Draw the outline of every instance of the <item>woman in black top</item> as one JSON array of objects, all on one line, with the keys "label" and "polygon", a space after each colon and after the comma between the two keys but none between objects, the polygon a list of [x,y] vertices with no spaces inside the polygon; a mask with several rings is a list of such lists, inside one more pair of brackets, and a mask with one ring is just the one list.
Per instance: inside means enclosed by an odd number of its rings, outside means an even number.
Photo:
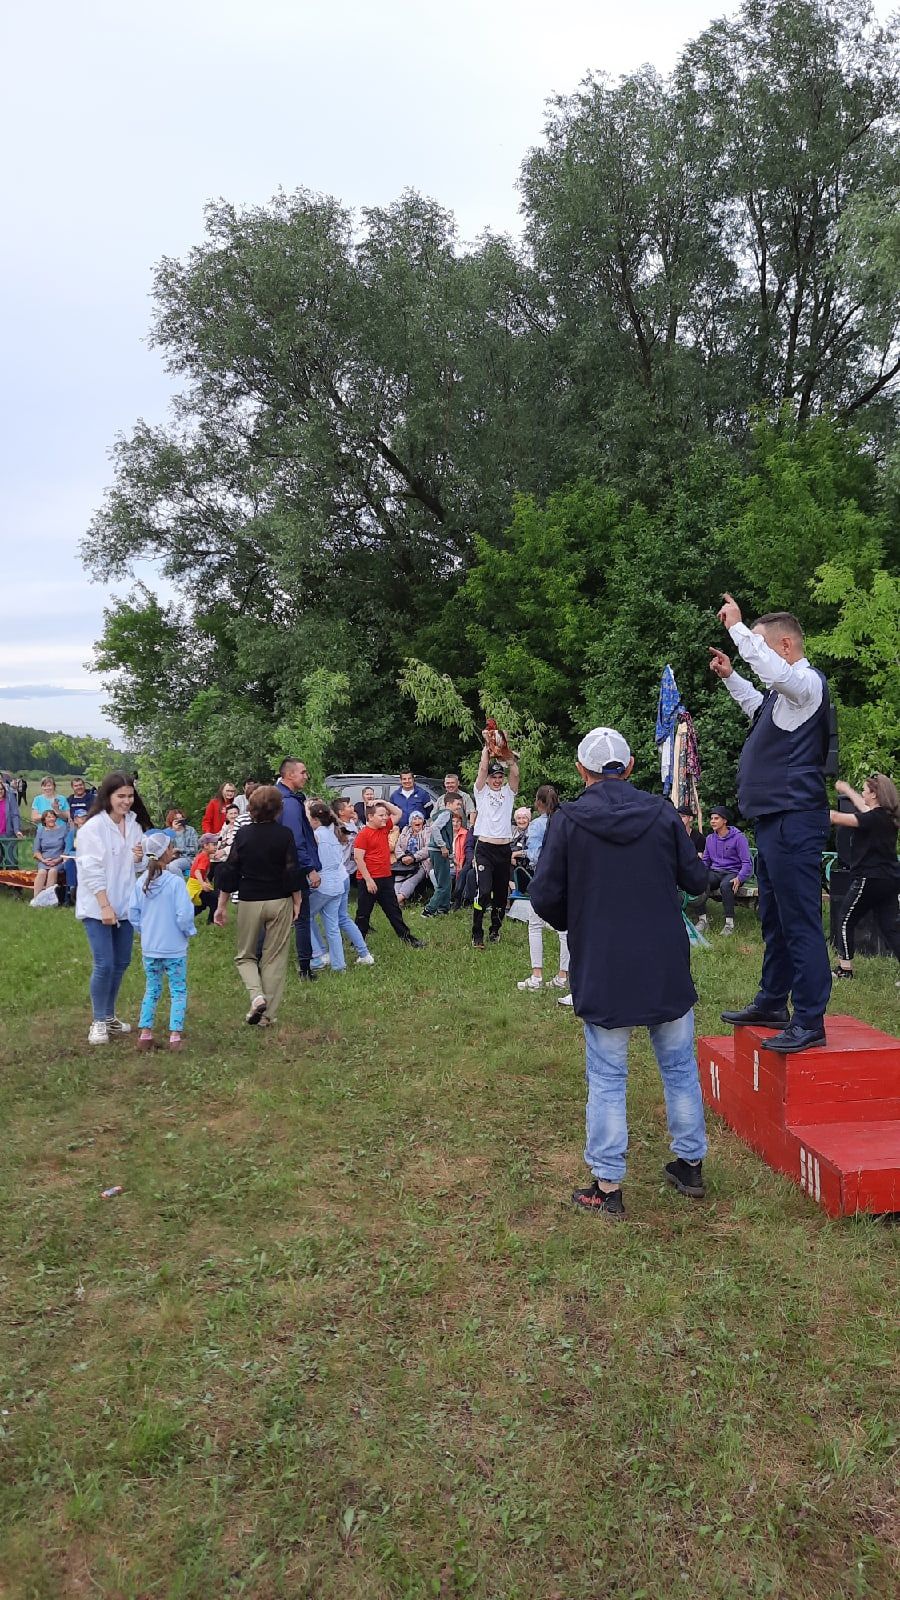
[{"label": "woman in black top", "polygon": [[282,812],[282,796],[275,786],[260,786],[248,797],[252,825],[237,829],[227,860],[219,866],[216,881],[219,898],[214,920],[218,926],[225,927],[230,894],[238,892],[236,965],[250,997],[250,1008],[245,1020],[252,1025],[268,1025],[275,1021],[283,993],[290,951],[291,930],[300,910],[302,880],[292,831],[277,820]]},{"label": "woman in black top", "polygon": [[900,961],[900,912],[897,905],[900,892],[900,864],[897,857],[897,843],[900,830],[900,796],[894,783],[883,774],[876,774],[864,783],[861,796],[847,783],[837,782],[836,791],[850,800],[854,807],[854,812],[830,811],[833,825],[855,829],[851,844],[850,867],[853,877],[838,919],[839,964],[834,970],[836,977],[852,978],[855,928],[861,917],[873,910],[883,938]]}]

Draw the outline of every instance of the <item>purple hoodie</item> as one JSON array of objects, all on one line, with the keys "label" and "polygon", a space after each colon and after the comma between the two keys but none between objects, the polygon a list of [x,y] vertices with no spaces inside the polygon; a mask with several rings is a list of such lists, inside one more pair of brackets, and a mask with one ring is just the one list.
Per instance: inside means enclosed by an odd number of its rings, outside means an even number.
[{"label": "purple hoodie", "polygon": [[707,837],[702,859],[712,872],[728,873],[739,878],[742,883],[747,881],[753,874],[753,864],[745,836],[735,827],[730,826],[724,835],[720,836],[713,832]]}]

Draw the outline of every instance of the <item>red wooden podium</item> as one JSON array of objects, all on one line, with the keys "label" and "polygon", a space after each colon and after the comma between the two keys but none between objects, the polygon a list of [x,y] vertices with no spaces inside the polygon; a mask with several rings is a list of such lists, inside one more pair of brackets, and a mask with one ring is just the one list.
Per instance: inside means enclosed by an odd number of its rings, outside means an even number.
[{"label": "red wooden podium", "polygon": [[734,1035],[698,1039],[698,1057],[704,1101],[773,1167],[789,1176],[831,1216],[900,1211],[900,1041],[849,1016],[827,1016],[827,1045],[786,1057],[764,1048],[776,1030],[748,1027],[735,1028]]}]

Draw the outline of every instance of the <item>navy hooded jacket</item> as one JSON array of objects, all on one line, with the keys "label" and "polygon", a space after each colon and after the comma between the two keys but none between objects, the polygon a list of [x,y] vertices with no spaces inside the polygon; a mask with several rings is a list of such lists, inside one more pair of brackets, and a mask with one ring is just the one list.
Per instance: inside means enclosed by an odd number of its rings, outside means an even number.
[{"label": "navy hooded jacket", "polygon": [[283,799],[282,823],[289,828],[294,838],[299,866],[303,872],[321,871],[321,863],[315,839],[315,833],[307,817],[305,808],[306,796],[302,791],[293,791],[280,780],[275,784]]},{"label": "navy hooded jacket", "polygon": [[642,792],[620,778],[604,778],[590,785],[576,801],[564,804],[551,817],[529,892],[536,913],[557,930],[567,931],[570,954],[569,975],[574,1011],[582,1019],[608,1029],[670,1022],[686,1014],[698,998],[691,978],[688,934],[684,924],[680,890],[695,896],[708,888],[708,873],[670,800]]}]

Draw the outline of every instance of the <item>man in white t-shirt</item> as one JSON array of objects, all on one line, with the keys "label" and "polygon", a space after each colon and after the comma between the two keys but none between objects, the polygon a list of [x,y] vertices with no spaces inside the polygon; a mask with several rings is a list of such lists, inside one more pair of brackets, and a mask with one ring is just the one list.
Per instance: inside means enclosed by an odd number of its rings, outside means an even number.
[{"label": "man in white t-shirt", "polygon": [[[512,841],[514,835],[513,810],[519,786],[518,756],[510,750],[508,762],[498,759],[494,751],[491,732],[485,730],[485,741],[474,786],[474,796],[477,812],[474,828],[475,842],[473,860],[476,877],[476,894],[473,910],[472,942],[475,949],[484,949],[483,913],[490,907],[491,912],[489,942],[498,943],[509,894]],[[503,747],[509,748],[504,734]]]}]

